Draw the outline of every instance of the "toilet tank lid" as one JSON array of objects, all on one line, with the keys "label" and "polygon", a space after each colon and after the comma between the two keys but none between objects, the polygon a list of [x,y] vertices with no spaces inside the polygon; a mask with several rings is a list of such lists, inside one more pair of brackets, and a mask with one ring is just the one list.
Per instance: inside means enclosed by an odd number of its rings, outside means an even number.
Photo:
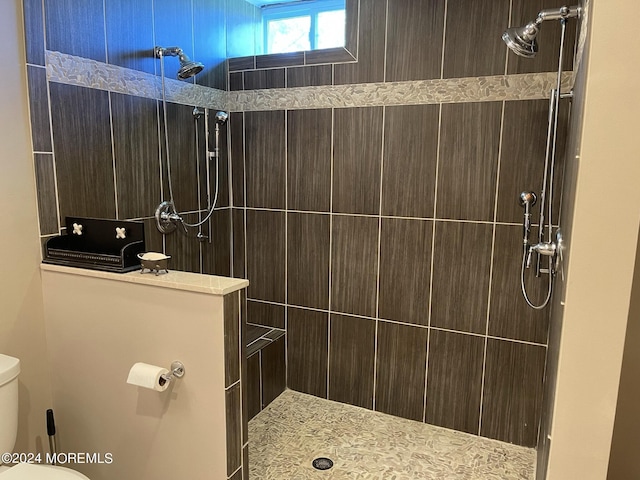
[{"label": "toilet tank lid", "polygon": [[1,386],[17,377],[20,372],[20,360],[16,358],[6,355],[0,354],[0,386]]}]

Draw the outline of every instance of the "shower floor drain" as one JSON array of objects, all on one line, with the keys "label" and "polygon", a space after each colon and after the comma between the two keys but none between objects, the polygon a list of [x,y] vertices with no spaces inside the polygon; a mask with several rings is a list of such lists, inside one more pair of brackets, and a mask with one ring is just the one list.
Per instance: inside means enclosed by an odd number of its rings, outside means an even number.
[{"label": "shower floor drain", "polygon": [[328,458],[322,457],[313,460],[312,464],[315,469],[322,470],[327,470],[333,467],[333,461]]}]

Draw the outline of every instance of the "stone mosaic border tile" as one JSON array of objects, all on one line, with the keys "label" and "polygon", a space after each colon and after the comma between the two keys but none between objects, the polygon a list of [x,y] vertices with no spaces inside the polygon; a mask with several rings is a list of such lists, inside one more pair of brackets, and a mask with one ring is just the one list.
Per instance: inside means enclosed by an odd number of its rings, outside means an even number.
[{"label": "stone mosaic border tile", "polygon": [[[556,86],[556,72],[546,73],[430,80],[420,81],[361,84],[247,91],[229,92],[227,104],[232,111],[246,111],[292,109],[337,108],[395,105],[457,103],[539,99],[548,98],[550,90]],[[568,72],[563,75],[563,92],[572,88],[573,72]]]},{"label": "stone mosaic border tile", "polygon": [[[148,73],[107,64],[90,59],[75,56],[53,51],[46,51],[47,76],[50,81],[143,97],[161,99],[161,81],[159,77]],[[169,102],[214,109],[226,108],[226,92],[211,88],[166,78],[166,97]]]},{"label": "stone mosaic border tile", "polygon": [[[541,99],[548,98],[549,92],[555,86],[556,72],[544,73],[399,82],[377,83],[228,92],[170,79],[166,79],[166,95],[168,101],[181,104],[234,111],[253,111],[295,109],[338,108],[396,105],[456,103]],[[157,99],[161,99],[161,81],[157,76],[59,52],[47,51],[47,74],[50,81]],[[563,91],[571,90],[573,83],[573,72],[565,72],[563,76]]]}]

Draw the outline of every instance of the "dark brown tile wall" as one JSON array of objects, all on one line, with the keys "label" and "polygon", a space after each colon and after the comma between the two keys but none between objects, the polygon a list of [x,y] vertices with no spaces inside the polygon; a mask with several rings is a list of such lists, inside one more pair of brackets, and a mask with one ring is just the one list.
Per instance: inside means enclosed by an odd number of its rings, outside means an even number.
[{"label": "dark brown tile wall", "polygon": [[376,402],[375,409],[382,412],[419,421],[423,420],[425,382],[425,366],[426,362],[428,330],[414,327],[384,322],[379,322],[377,337]]},{"label": "dark brown tile wall", "polygon": [[488,224],[483,224],[448,222],[438,222],[435,229],[433,282],[431,314],[431,325],[452,330],[484,334],[486,329],[491,259],[493,228]]},{"label": "dark brown tile wall", "polygon": [[343,109],[335,110],[333,176],[333,211],[345,213],[372,214],[378,214],[380,201],[380,174],[383,108],[379,107]]},{"label": "dark brown tile wall", "polygon": [[285,111],[266,111],[264,112],[249,112],[245,114],[245,174],[247,191],[246,196],[247,206],[265,208],[284,208],[286,199],[285,156],[286,143],[285,136]]},{"label": "dark brown tile wall", "polygon": [[431,263],[431,250],[433,223],[430,221],[383,218],[381,227],[380,240],[379,301],[379,309],[378,316],[381,318],[415,324],[428,325],[429,298]]},{"label": "dark brown tile wall", "polygon": [[384,163],[382,195],[382,215],[428,218],[433,216],[434,210],[436,174],[438,147],[438,123],[440,107],[436,105],[391,106],[385,109]]},{"label": "dark brown tile wall", "polygon": [[334,400],[366,408],[373,409],[373,379],[375,356],[375,338],[376,324],[373,320],[331,314],[330,319],[329,376],[329,386],[328,399]]},{"label": "dark brown tile wall", "polygon": [[436,330],[432,330],[430,335],[429,348],[429,357],[426,405],[426,419],[428,423],[471,433],[477,433],[480,414],[480,410],[482,386],[482,364],[484,348],[484,338],[480,337]]},{"label": "dark brown tile wall", "polygon": [[464,220],[478,220],[489,221],[493,220],[495,199],[496,178],[500,140],[502,102],[447,104],[442,106],[442,119],[438,176],[438,192],[437,217]]},{"label": "dark brown tile wall", "polygon": [[287,271],[288,279],[287,283],[288,303],[292,305],[300,305],[328,310],[330,223],[329,215],[306,214],[300,213],[290,213],[286,216],[288,220],[287,231]]},{"label": "dark brown tile wall", "polygon": [[545,347],[490,339],[487,345],[485,383],[481,435],[530,447],[536,446],[540,414],[542,403],[543,375],[546,353]]},{"label": "dark brown tile wall", "polygon": [[37,195],[38,212],[40,225],[40,234],[45,235],[58,233],[58,213],[56,205],[56,191],[53,160],[53,154],[34,154]]},{"label": "dark brown tile wall", "polygon": [[321,110],[310,110],[290,111],[287,115],[287,183],[288,208],[292,210],[307,210],[319,212],[329,212],[331,207],[331,192],[332,112],[329,108]]},{"label": "dark brown tile wall", "polygon": [[29,91],[29,101],[31,125],[33,149],[37,152],[52,152],[52,147],[49,108],[46,69],[28,65],[27,72]]},{"label": "dark brown tile wall", "polygon": [[287,384],[292,389],[320,397],[326,398],[327,394],[328,342],[328,313],[290,307],[288,311],[287,338],[288,379]]},{"label": "dark brown tile wall", "polygon": [[331,298],[330,307],[334,311],[375,317],[376,309],[376,294],[378,243],[378,222],[377,218],[363,217],[335,216],[332,219],[331,286]]}]

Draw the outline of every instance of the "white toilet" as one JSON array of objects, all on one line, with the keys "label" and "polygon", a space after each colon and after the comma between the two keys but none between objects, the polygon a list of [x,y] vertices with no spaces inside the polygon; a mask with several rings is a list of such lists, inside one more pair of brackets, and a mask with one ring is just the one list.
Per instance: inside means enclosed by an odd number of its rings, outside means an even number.
[{"label": "white toilet", "polygon": [[[14,449],[17,434],[18,420],[18,376],[20,372],[20,363],[19,359],[0,354],[0,453],[10,453]],[[89,480],[87,477],[71,469],[48,465],[21,463],[12,467],[2,466],[0,461],[0,480]]]}]

